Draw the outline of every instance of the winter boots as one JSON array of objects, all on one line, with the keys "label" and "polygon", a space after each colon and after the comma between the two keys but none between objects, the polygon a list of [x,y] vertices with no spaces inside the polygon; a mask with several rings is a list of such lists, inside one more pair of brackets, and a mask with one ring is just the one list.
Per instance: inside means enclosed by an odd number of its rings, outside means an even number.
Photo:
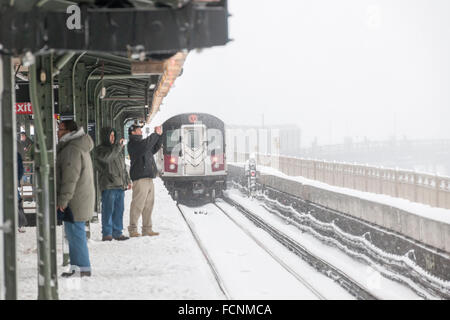
[{"label": "winter boots", "polygon": [[104,236],[102,237],[102,241],[112,241],[113,237],[110,235],[106,236]]},{"label": "winter boots", "polygon": [[159,232],[155,232],[152,230],[148,230],[150,231],[143,231],[143,234],[141,235],[146,236],[158,236],[159,234]]},{"label": "winter boots", "polygon": [[[154,232],[150,227],[143,227],[142,230],[142,236],[156,236],[160,234],[158,232]],[[129,232],[129,236],[132,237],[139,237],[141,236],[140,232],[139,234],[135,228],[130,228],[130,227],[128,228]]]},{"label": "winter boots", "polygon": [[[67,278],[74,276],[76,273],[75,269],[70,272],[65,272],[61,274],[62,277]],[[82,277],[90,277],[91,275],[91,271],[81,271],[80,273],[79,271],[79,276]]]},{"label": "winter boots", "polygon": [[123,235],[118,236],[120,237],[115,237],[114,240],[121,241],[127,240],[130,238]]},{"label": "winter boots", "polygon": [[110,235],[108,236],[104,236],[102,237],[102,241],[112,241],[113,239],[118,241],[122,241],[127,240],[130,238],[123,235],[118,236],[120,237],[114,237],[114,238]]},{"label": "winter boots", "polygon": [[140,237],[142,235],[136,231],[131,231],[133,230],[129,231],[129,234],[130,238],[136,237]]}]

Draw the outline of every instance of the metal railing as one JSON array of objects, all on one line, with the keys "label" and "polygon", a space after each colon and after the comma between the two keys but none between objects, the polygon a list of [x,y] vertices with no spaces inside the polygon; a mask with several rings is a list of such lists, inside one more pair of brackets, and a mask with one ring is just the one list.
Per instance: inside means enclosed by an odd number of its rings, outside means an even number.
[{"label": "metal railing", "polygon": [[[387,195],[394,197],[406,199],[415,202],[441,208],[450,209],[450,177],[446,177],[424,173],[420,173],[408,170],[403,170],[362,165],[352,164],[306,159],[294,157],[256,154],[257,164],[274,168],[287,175],[292,176],[300,176],[325,183],[334,186],[343,187],[361,191]],[[233,153],[234,162],[244,161],[249,158],[249,153]]]}]

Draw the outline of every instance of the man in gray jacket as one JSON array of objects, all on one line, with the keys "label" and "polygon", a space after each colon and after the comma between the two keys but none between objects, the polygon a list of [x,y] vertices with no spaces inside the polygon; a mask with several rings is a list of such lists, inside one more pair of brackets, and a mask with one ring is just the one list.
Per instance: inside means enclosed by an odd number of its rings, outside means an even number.
[{"label": "man in gray jacket", "polygon": [[72,120],[65,120],[60,123],[58,129],[58,138],[56,166],[57,192],[57,206],[59,211],[64,213],[64,228],[69,245],[69,251],[71,270],[62,274],[63,277],[69,277],[80,271],[80,276],[91,276],[91,269],[85,227],[85,223],[92,217],[95,204],[95,194],[93,174],[93,167],[90,152],[95,145],[89,135],[85,133],[82,127],[78,129],[77,124]]},{"label": "man in gray jacket", "polygon": [[101,143],[95,150],[96,167],[99,173],[99,184],[101,192],[102,206],[102,241],[110,241],[114,238],[116,240],[127,240],[128,238],[122,234],[123,226],[124,199],[124,190],[131,189],[131,182],[126,169],[123,151],[123,138],[117,143],[117,134],[115,130],[109,127],[104,127],[101,132]]}]

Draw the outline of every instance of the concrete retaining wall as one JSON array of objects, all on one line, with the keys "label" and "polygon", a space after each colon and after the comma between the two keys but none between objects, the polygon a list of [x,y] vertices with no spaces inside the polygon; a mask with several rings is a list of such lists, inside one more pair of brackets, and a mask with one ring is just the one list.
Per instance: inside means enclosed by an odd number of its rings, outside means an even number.
[{"label": "concrete retaining wall", "polygon": [[[353,196],[330,191],[307,185],[294,181],[271,175],[259,174],[259,183],[301,198],[308,201],[361,219],[398,233],[433,247],[450,253],[450,224],[436,221],[387,205],[359,198]],[[240,175],[243,169],[229,165],[229,175]]]}]

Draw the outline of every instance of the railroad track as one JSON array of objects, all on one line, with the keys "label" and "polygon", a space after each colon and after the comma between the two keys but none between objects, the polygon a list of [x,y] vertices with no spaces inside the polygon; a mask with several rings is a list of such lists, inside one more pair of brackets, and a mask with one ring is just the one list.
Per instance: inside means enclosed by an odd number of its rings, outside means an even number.
[{"label": "railroad track", "polygon": [[[309,203],[290,195],[268,188],[281,196],[283,200],[287,199],[290,205],[282,204],[277,197],[273,199],[263,194],[259,199],[265,209],[297,227],[301,230],[308,232],[322,241],[343,251],[350,256],[377,269],[384,277],[402,284],[408,287],[423,299],[434,299],[438,298],[448,300],[450,296],[449,282],[425,269],[426,265],[425,261],[433,261],[442,264],[441,276],[449,269],[448,256],[445,255],[400,235],[330,209],[324,208],[318,205]],[[322,221],[315,215],[311,213],[316,210],[324,215],[333,215],[336,222]],[[344,222],[354,225],[356,229],[364,229],[360,234],[364,233],[361,237],[356,234],[350,233]],[[386,242],[391,243],[391,249],[386,252],[381,245]],[[292,206],[293,203],[304,204],[301,210]],[[395,248],[400,249],[396,253]],[[417,263],[421,261],[421,266]]]},{"label": "railroad track", "polygon": [[[264,186],[265,192],[260,194],[256,198],[261,202],[261,206],[271,213],[281,218],[287,223],[294,225],[302,231],[310,234],[321,241],[342,251],[353,258],[372,267],[386,278],[408,287],[423,299],[449,299],[450,293],[448,278],[449,263],[447,255],[393,232],[379,227],[340,212],[323,207],[270,187]],[[237,188],[240,192],[245,193],[245,187],[233,180],[233,187]],[[432,268],[439,263],[440,268],[428,269],[428,265]],[[389,243],[388,250],[383,249],[385,243]]]},{"label": "railroad track", "polygon": [[227,300],[231,299],[229,292],[214,263],[198,235],[192,223],[190,223],[185,214],[178,203],[177,207],[193,236],[198,246],[206,260],[222,293]]},{"label": "railroad track", "polygon": [[264,244],[251,234],[251,232],[241,224],[234,219],[221,207],[215,203],[214,205],[224,214],[236,225],[242,230],[260,247],[265,251],[276,261],[288,272],[292,275],[302,284],[312,292],[318,299],[323,300],[327,299],[316,289],[303,277],[293,270],[279,258],[269,249]]},{"label": "railroad track", "polygon": [[[259,240],[252,235],[248,229],[238,222],[228,213],[221,207],[215,203],[214,206],[219,212],[225,216],[235,225],[241,230],[254,242],[285,270],[290,274],[304,287],[314,295],[318,300],[326,300],[323,294],[322,294],[302,276],[293,270]],[[194,225],[190,222],[182,208],[177,204],[178,209],[183,217],[208,264],[218,285],[226,299],[232,299],[230,292],[219,272],[218,269],[204,245],[197,232]]]},{"label": "railroad track", "polygon": [[229,198],[224,198],[225,202],[239,210],[240,212],[257,226],[270,234],[275,239],[291,251],[292,251],[317,270],[335,281],[351,294],[358,299],[369,300],[375,300],[380,299],[372,293],[366,288],[355,280],[350,276],[314,254],[312,253],[300,244],[267,223],[262,219],[238,203]]}]

